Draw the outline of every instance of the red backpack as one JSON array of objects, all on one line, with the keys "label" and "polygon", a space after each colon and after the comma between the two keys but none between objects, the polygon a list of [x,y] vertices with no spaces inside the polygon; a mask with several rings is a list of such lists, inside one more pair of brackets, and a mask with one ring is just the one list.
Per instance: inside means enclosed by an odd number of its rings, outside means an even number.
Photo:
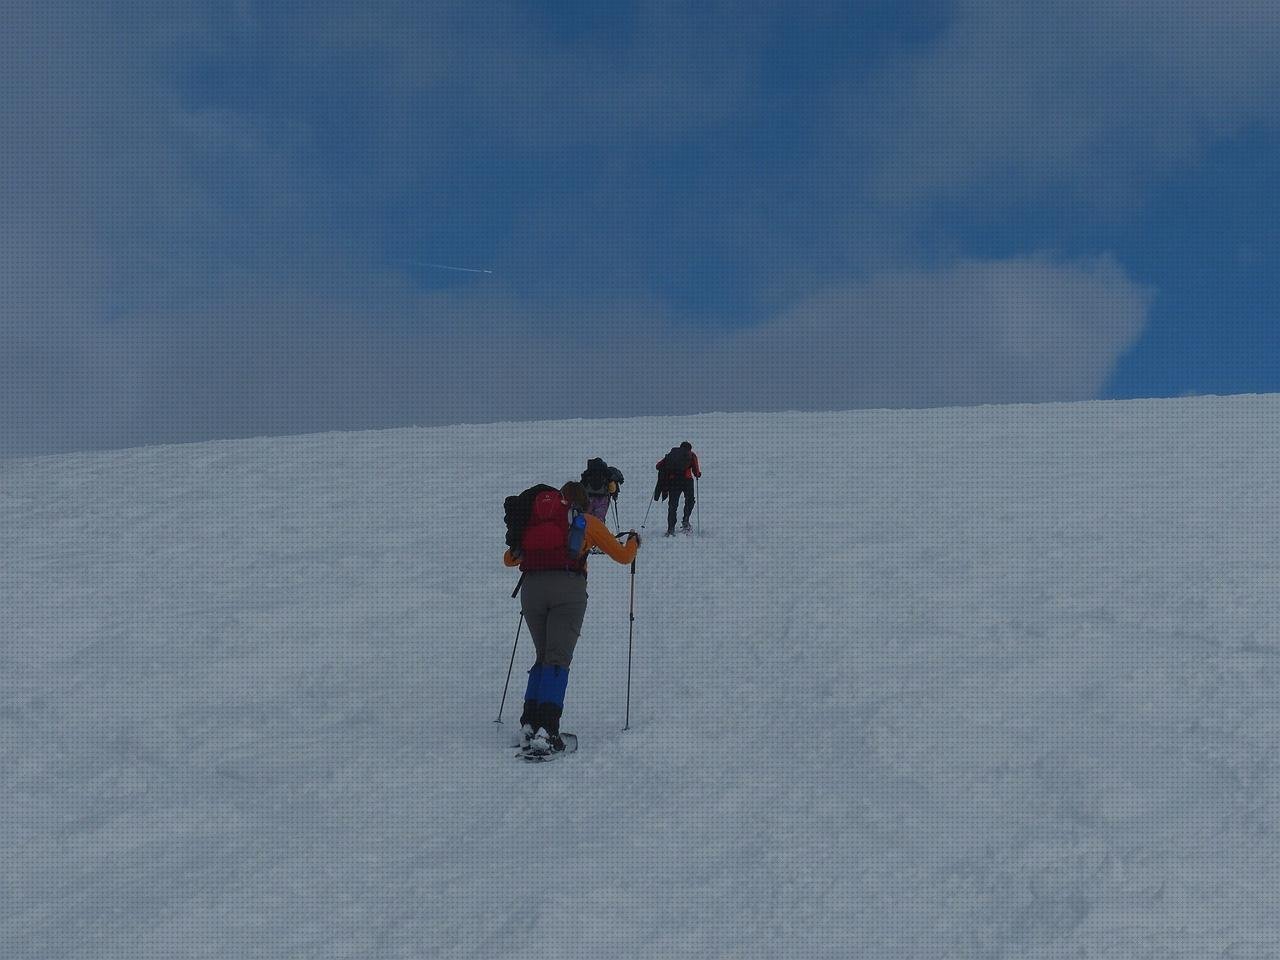
[{"label": "red backpack", "polygon": [[521,572],[529,572],[551,570],[563,570],[582,572],[585,568],[585,558],[582,554],[586,523],[585,517],[577,510],[565,503],[558,491],[541,491],[534,499],[529,519],[520,539]]}]

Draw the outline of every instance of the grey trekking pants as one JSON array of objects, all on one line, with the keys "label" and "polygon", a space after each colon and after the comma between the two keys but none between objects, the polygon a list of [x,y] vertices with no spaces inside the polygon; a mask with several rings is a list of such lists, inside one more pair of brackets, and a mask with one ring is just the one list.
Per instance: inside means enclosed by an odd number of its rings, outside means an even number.
[{"label": "grey trekking pants", "polygon": [[539,571],[526,574],[521,589],[521,608],[533,639],[537,656],[537,662],[568,669],[580,634],[588,600],[586,576],[566,571]]}]

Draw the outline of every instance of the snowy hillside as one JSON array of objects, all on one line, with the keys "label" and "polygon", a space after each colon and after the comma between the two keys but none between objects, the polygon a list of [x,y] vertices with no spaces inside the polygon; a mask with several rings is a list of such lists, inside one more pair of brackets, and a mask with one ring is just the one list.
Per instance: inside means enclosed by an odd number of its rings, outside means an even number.
[{"label": "snowy hillside", "polygon": [[[826,958],[1183,958],[1280,956],[1280,438],[1280,396],[1048,406],[492,425],[203,444],[0,464],[0,956],[7,958]],[[598,454],[625,471],[621,520],[639,527],[659,455],[689,438],[703,460],[701,537],[646,540],[638,558],[631,731],[623,733],[629,570],[594,558],[590,604],[569,687],[564,726],[582,737],[578,754],[541,767],[517,763],[508,747],[532,647],[523,633],[502,727],[494,723],[517,623],[513,573],[501,567],[503,497],[536,480],[564,481]]]}]

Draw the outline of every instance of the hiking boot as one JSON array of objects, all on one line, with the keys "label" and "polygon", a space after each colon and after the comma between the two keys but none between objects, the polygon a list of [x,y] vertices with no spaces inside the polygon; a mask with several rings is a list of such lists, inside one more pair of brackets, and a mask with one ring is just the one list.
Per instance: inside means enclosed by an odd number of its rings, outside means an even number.
[{"label": "hiking boot", "polygon": [[692,527],[689,521],[687,520],[682,522],[682,530],[687,533],[691,531]]},{"label": "hiking boot", "polygon": [[564,741],[558,732],[550,732],[542,731],[545,735],[547,744],[549,745],[549,752],[562,752],[566,749]]},{"label": "hiking boot", "polygon": [[551,738],[559,739],[559,728],[560,720],[563,709],[562,705],[549,702],[544,702],[539,705],[538,724],[541,732]]},{"label": "hiking boot", "polygon": [[538,704],[537,700],[526,699],[523,704],[523,708],[519,720],[520,727],[519,736],[519,744],[521,749],[527,748],[530,741],[536,733],[539,723]]},{"label": "hiking boot", "polygon": [[523,750],[529,749],[531,743],[537,734],[537,730],[529,723],[526,723],[521,726],[519,747]]},{"label": "hiking boot", "polygon": [[548,754],[552,752],[550,737],[544,729],[539,728],[523,748],[526,753],[533,754]]},{"label": "hiking boot", "polygon": [[670,537],[674,536],[675,532],[674,527],[668,529],[664,534],[664,537]]}]

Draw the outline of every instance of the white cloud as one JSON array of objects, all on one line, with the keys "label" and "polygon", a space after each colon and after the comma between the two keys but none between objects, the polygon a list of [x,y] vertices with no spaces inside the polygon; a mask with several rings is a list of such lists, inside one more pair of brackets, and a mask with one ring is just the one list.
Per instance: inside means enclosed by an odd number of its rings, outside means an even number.
[{"label": "white cloud", "polygon": [[1248,0],[1059,0],[1030,4],[1015,0],[958,0],[949,31],[909,64],[895,66],[882,80],[882,91],[896,91],[895,108],[881,121],[877,195],[887,202],[903,203],[941,191],[982,189],[985,201],[998,204],[1011,192],[1069,188],[1103,203],[1196,158],[1207,143],[1256,123],[1280,122],[1280,6]]},{"label": "white cloud", "polygon": [[1145,325],[1149,295],[1108,258],[1068,264],[1040,256],[992,262],[965,261],[942,269],[886,272],[862,282],[833,285],[807,298],[765,326],[739,334],[729,348],[740,379],[730,393],[752,408],[808,407],[912,406],[1083,399],[1095,397],[1121,354]]}]

